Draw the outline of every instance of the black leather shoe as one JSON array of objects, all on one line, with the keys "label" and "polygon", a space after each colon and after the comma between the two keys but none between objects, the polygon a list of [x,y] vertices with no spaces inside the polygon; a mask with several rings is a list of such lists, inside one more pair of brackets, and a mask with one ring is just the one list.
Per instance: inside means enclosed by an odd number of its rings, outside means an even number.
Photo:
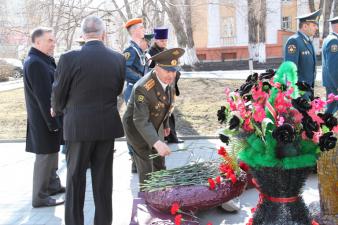
[{"label": "black leather shoe", "polygon": [[50,197],[46,199],[39,203],[35,204],[33,202],[32,206],[35,208],[44,207],[50,207],[59,205],[64,204],[64,200],[60,199],[57,199],[51,198]]},{"label": "black leather shoe", "polygon": [[184,140],[177,138],[175,139],[167,139],[167,143],[184,143]]},{"label": "black leather shoe", "polygon": [[59,190],[51,192],[50,194],[51,196],[54,195],[58,194],[65,193],[66,189],[64,186],[61,186]]}]

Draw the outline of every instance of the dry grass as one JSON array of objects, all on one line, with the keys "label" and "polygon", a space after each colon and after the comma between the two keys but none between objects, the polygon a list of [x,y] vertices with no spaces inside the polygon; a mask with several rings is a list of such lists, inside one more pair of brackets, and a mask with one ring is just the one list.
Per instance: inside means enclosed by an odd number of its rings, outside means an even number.
[{"label": "dry grass", "polygon": [[[180,79],[179,84],[181,95],[177,99],[175,113],[177,130],[180,136],[195,135],[216,135],[217,131],[222,127],[218,123],[216,113],[220,106],[224,104],[224,91],[225,87],[229,87],[231,90],[235,90],[241,85],[243,81],[239,80],[200,79]],[[0,139],[8,139],[25,138],[26,132],[26,113],[23,88],[10,91],[0,92],[0,104],[1,108],[0,115]],[[325,96],[325,89],[320,86],[316,86],[315,91],[316,95],[321,97]],[[121,113],[123,113],[125,109],[124,103],[121,108]]]}]

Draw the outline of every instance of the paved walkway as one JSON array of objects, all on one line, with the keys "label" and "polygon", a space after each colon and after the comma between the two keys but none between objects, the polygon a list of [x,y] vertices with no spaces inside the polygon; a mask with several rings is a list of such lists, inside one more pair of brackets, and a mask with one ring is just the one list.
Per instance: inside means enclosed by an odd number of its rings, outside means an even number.
[{"label": "paved walkway", "polygon": [[[34,209],[31,205],[32,179],[32,174],[35,155],[24,151],[25,143],[0,143],[0,178],[1,182],[0,189],[0,225],[60,225],[64,224],[64,205],[60,206]],[[130,173],[130,161],[125,141],[119,141],[115,143],[117,151],[114,156],[114,164],[113,168],[114,176],[113,199],[113,225],[129,225],[133,198],[137,196],[138,190],[138,179],[136,175]],[[193,161],[205,160],[217,157],[217,152],[215,149],[222,143],[215,139],[198,139],[194,140],[187,140],[184,144],[176,145],[170,145],[172,149],[186,147],[191,151],[187,152],[180,152],[174,153],[167,158],[167,166],[170,168],[181,166]],[[237,213],[226,213],[219,209],[212,209],[202,212],[197,215],[201,220],[201,225],[210,221],[215,225],[241,225],[246,223],[251,215],[250,209],[257,204],[258,197],[257,192],[253,189],[245,191],[240,197],[241,201],[241,210]],[[90,183],[90,169],[87,173],[86,197],[84,213],[85,217],[85,225],[93,225],[94,208],[92,190]],[[304,189],[304,200],[308,204],[319,199],[316,176],[312,174],[309,178]],[[62,183],[65,184],[66,171],[65,164],[64,155],[60,153],[59,167]],[[62,194],[58,197],[63,198]]]}]

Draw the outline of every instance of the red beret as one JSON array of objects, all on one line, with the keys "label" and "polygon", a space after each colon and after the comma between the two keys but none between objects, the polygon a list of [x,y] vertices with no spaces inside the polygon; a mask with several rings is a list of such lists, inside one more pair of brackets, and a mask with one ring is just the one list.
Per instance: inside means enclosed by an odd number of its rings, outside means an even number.
[{"label": "red beret", "polygon": [[141,18],[136,18],[128,20],[125,24],[125,28],[127,28],[127,29],[133,25],[141,23],[143,23],[143,19]]}]

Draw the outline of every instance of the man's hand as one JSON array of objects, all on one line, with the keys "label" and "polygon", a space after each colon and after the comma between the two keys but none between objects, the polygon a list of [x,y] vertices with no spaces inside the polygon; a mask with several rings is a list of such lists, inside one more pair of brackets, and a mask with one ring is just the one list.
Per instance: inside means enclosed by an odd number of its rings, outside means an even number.
[{"label": "man's hand", "polygon": [[153,146],[157,151],[159,155],[163,157],[169,155],[171,152],[170,147],[169,149],[168,145],[163,142],[159,140],[159,141],[156,142]]},{"label": "man's hand", "polygon": [[164,137],[167,137],[170,133],[170,128],[164,128]]},{"label": "man's hand", "polygon": [[50,108],[50,113],[53,118],[54,116],[55,118],[56,114],[53,109],[54,108]]}]

